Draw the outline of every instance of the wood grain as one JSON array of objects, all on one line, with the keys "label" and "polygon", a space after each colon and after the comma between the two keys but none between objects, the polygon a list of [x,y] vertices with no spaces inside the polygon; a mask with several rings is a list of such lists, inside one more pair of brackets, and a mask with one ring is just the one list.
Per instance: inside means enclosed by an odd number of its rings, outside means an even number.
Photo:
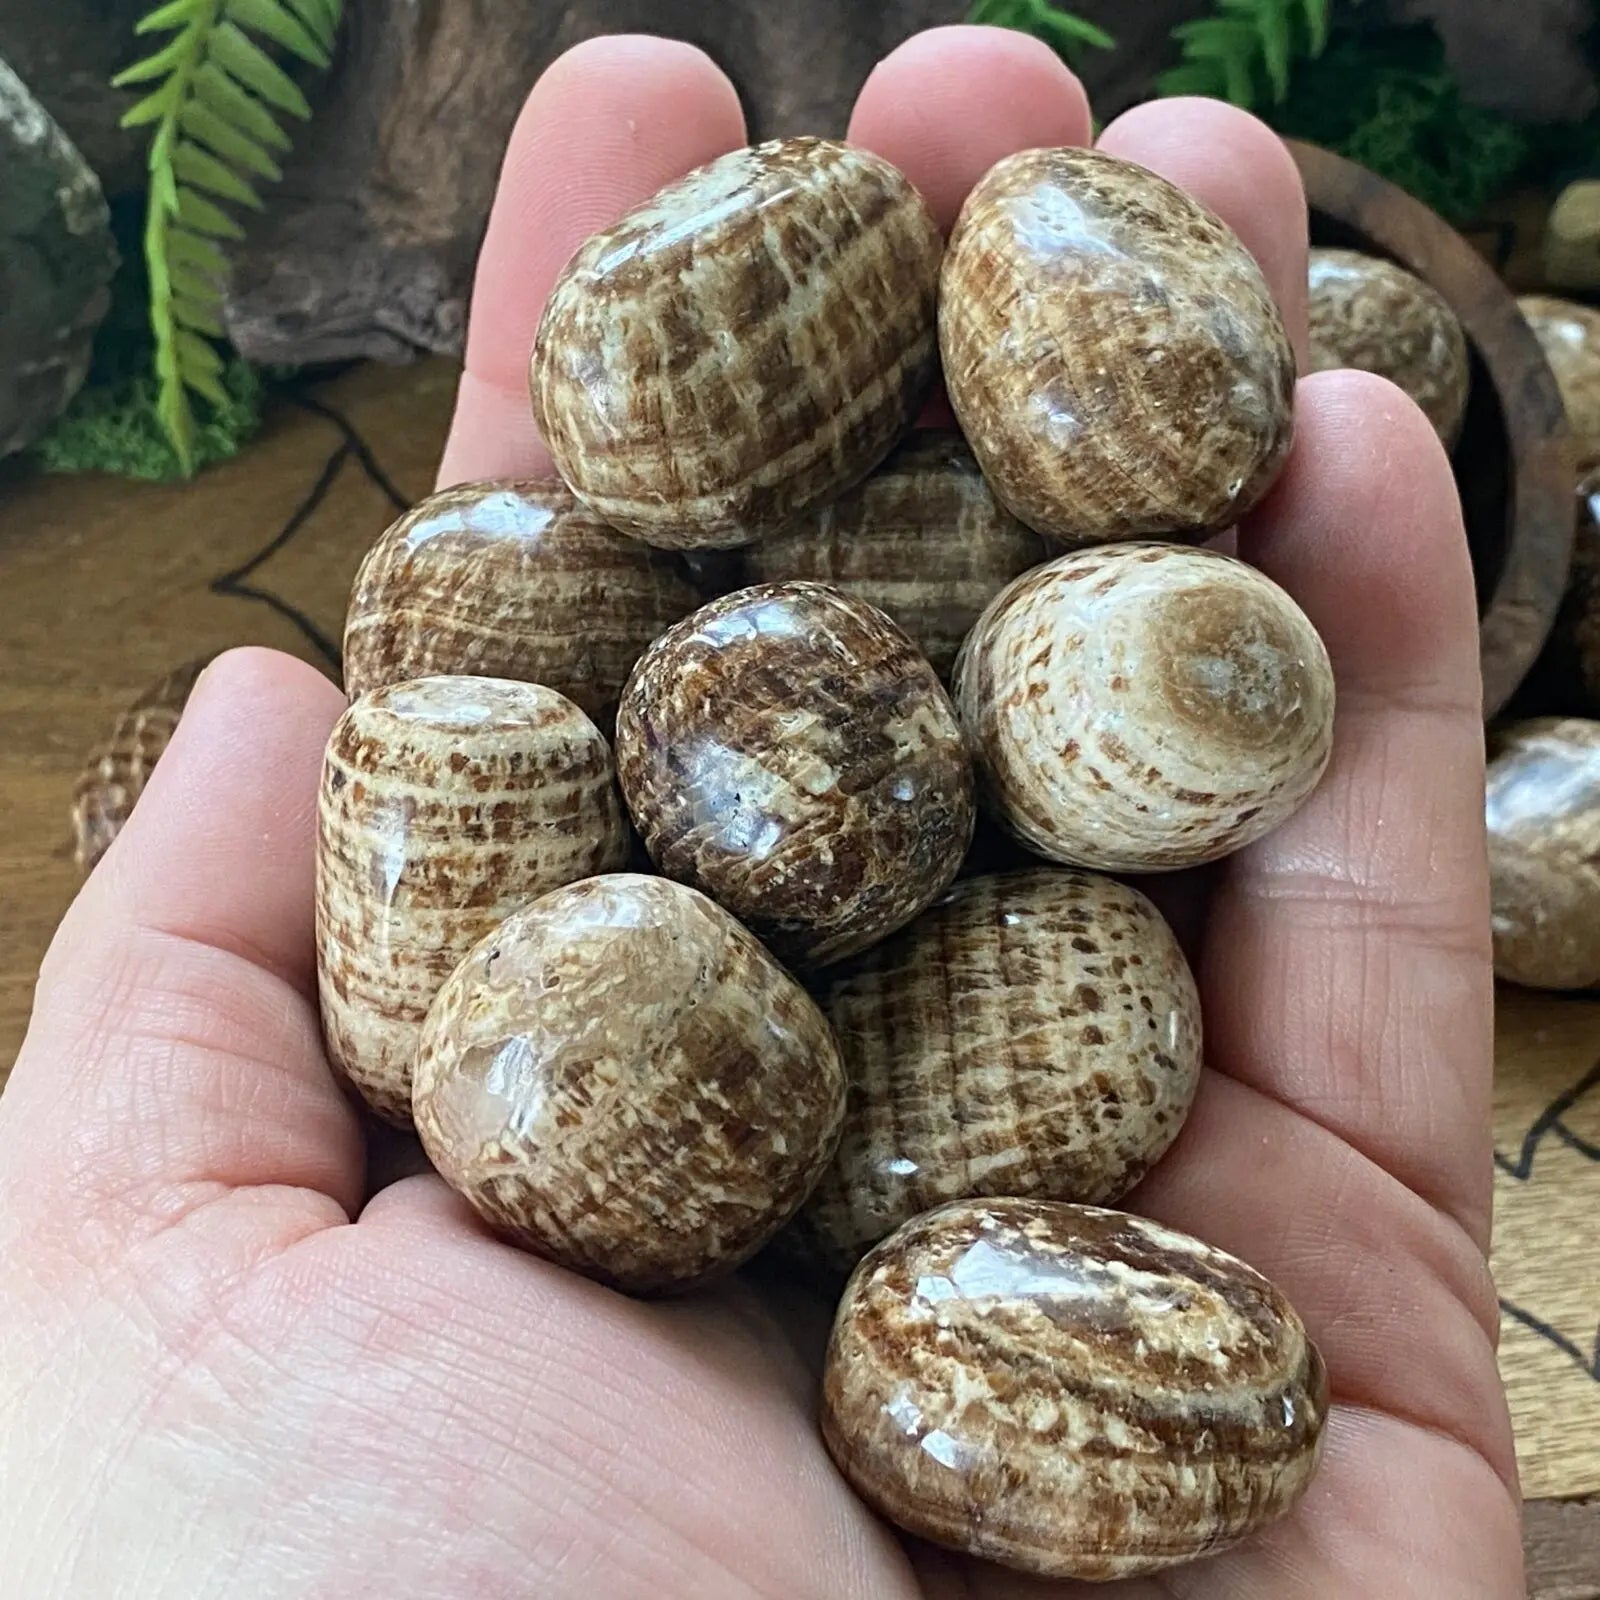
[{"label": "wood grain", "polygon": [[[363,552],[395,515],[395,505],[330,418],[283,405],[245,456],[184,486],[136,485],[104,479],[27,480],[0,472],[0,576],[9,604],[0,646],[0,1054],[2,1079],[24,1034],[39,959],[77,884],[68,806],[74,777],[86,753],[139,691],[185,658],[246,641],[273,645],[329,667],[328,659],[289,615],[263,601],[211,591],[212,580],[267,552],[257,568],[234,587],[270,594],[330,641],[338,638],[345,594]],[[1534,1134],[1526,1178],[1498,1170],[1496,1268],[1504,1297],[1579,1352],[1593,1349],[1600,1318],[1600,1164],[1586,1159],[1554,1126],[1600,1141],[1600,1088],[1572,1097],[1600,1058],[1600,999],[1547,996],[1509,989],[1501,993],[1496,1094],[1496,1146],[1515,1168]],[[1528,1505],[1529,1600],[1600,1600],[1600,1385],[1563,1346],[1508,1314],[1501,1346]],[[428,492],[457,379],[453,365],[440,359],[398,371],[366,368],[320,386],[312,396],[346,416],[379,450],[376,466],[406,501]],[[281,546],[270,547],[326,477],[324,492]]]},{"label": "wood grain", "polygon": [[1495,1089],[1495,1234],[1493,1265],[1503,1305],[1501,1363],[1513,1414],[1523,1492],[1528,1497],[1600,1493],[1600,1228],[1600,1002],[1505,987],[1500,991],[1497,1030],[1499,1068]]}]

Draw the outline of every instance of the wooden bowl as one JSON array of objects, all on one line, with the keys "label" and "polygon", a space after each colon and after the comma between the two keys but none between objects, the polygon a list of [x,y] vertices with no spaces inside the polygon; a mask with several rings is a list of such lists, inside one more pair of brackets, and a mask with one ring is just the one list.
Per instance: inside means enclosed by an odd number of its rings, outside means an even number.
[{"label": "wooden bowl", "polygon": [[1564,409],[1551,372],[1512,295],[1485,260],[1434,211],[1376,174],[1323,148],[1291,140],[1289,144],[1305,182],[1310,207],[1312,244],[1353,248],[1390,258],[1433,286],[1453,308],[1463,325],[1472,353],[1472,394],[1454,461],[1478,589],[1485,717],[1502,709],[1535,661],[1551,629],[1566,583],[1575,523],[1574,470]]}]

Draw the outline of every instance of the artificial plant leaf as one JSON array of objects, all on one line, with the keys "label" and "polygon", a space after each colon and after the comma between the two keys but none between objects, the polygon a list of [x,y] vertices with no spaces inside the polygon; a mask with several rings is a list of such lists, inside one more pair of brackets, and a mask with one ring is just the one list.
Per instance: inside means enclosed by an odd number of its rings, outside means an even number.
[{"label": "artificial plant leaf", "polygon": [[262,203],[255,191],[228,166],[197,145],[181,139],[174,150],[173,164],[176,175],[197,188],[206,190],[221,197],[258,210],[262,209]]},{"label": "artificial plant leaf", "polygon": [[197,71],[192,82],[195,99],[228,123],[265,146],[279,150],[289,150],[291,142],[269,110],[213,63],[208,62]]},{"label": "artificial plant leaf", "polygon": [[1326,48],[1329,34],[1329,9],[1328,0],[1302,0],[1303,10],[1310,37],[1310,52],[1313,57],[1320,56]]},{"label": "artificial plant leaf", "polygon": [[277,0],[225,0],[225,14],[230,21],[252,29],[281,45],[295,55],[320,67],[327,67],[329,60],[328,52],[295,15]]},{"label": "artificial plant leaf", "polygon": [[1214,17],[1191,21],[1173,29],[1172,36],[1182,42],[1185,56],[1191,58],[1220,60],[1231,54],[1249,53],[1254,50],[1257,40],[1256,31],[1251,22],[1236,18]]},{"label": "artificial plant leaf", "polygon": [[202,374],[215,378],[220,376],[223,370],[222,359],[211,344],[197,335],[180,330],[174,336],[174,347],[177,357],[179,371],[185,382],[192,382],[194,376]]},{"label": "artificial plant leaf", "polygon": [[205,0],[170,0],[170,4],[163,4],[137,21],[134,28],[136,35],[176,28],[185,27],[199,15],[205,7]]},{"label": "artificial plant leaf", "polygon": [[188,400],[181,383],[175,376],[161,381],[157,402],[157,412],[167,435],[173,446],[185,475],[191,475],[194,469],[194,422]]},{"label": "artificial plant leaf", "polygon": [[218,281],[226,278],[226,262],[219,248],[212,240],[180,228],[175,227],[168,230],[166,237],[166,250],[174,264],[181,264],[196,272],[205,274]]},{"label": "artificial plant leaf", "polygon": [[1215,63],[1210,61],[1189,61],[1171,68],[1159,75],[1156,86],[1162,97],[1191,96],[1218,97],[1224,86],[1223,75]]},{"label": "artificial plant leaf", "polygon": [[178,79],[174,77],[131,107],[119,118],[119,127],[128,129],[154,122],[165,115],[177,102],[181,85]]},{"label": "artificial plant leaf", "polygon": [[311,117],[311,109],[300,90],[280,67],[235,24],[223,21],[211,34],[211,53],[216,62],[242,85],[271,105],[303,119]]},{"label": "artificial plant leaf", "polygon": [[1291,37],[1290,15],[1287,8],[1292,0],[1264,0],[1258,11],[1258,35],[1262,59],[1275,102],[1281,104],[1288,97],[1290,86]]},{"label": "artificial plant leaf", "polygon": [[1064,46],[1080,45],[1103,50],[1116,49],[1116,39],[1103,29],[1083,18],[1047,7],[1039,22],[1049,41]]},{"label": "artificial plant leaf", "polygon": [[221,158],[268,180],[281,178],[281,168],[257,142],[231,125],[207,104],[191,98],[180,110],[178,120],[182,131],[207,146]]},{"label": "artificial plant leaf", "polygon": [[336,0],[288,0],[284,0],[287,5],[316,37],[330,55],[333,49],[338,28],[340,8]]},{"label": "artificial plant leaf", "polygon": [[[191,371],[186,369],[181,374],[184,385],[198,393],[217,406],[225,406],[228,402],[228,397],[225,389],[217,376],[208,372]],[[192,339],[197,336],[189,335]]]},{"label": "artificial plant leaf", "polygon": [[222,300],[221,280],[184,262],[175,260],[168,264],[167,270],[172,294],[193,303],[220,307]]},{"label": "artificial plant leaf", "polygon": [[151,205],[160,208],[167,216],[175,216],[179,208],[179,199],[168,152],[170,140],[159,142],[152,152],[151,173]]},{"label": "artificial plant leaf", "polygon": [[187,30],[171,40],[159,50],[115,75],[111,80],[111,86],[119,88],[164,76],[175,68],[185,64],[193,48],[193,40]]},{"label": "artificial plant leaf", "polygon": [[200,233],[233,240],[242,239],[245,232],[234,219],[195,190],[185,185],[178,188],[178,219],[188,228]]},{"label": "artificial plant leaf", "polygon": [[1227,56],[1222,59],[1226,83],[1226,97],[1233,105],[1246,110],[1251,109],[1255,102],[1255,84],[1248,59],[1240,56]]},{"label": "artificial plant leaf", "polygon": [[207,302],[175,294],[171,301],[171,310],[175,322],[181,327],[219,339],[224,336],[224,329],[218,305],[215,301]]}]

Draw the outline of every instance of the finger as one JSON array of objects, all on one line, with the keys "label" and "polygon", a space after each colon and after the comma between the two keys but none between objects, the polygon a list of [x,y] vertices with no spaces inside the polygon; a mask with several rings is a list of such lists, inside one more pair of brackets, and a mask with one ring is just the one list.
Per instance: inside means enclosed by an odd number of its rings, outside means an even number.
[{"label": "finger", "polygon": [[644,36],[617,36],[580,43],[550,66],[533,88],[510,138],[477,267],[463,373],[454,418],[439,473],[441,487],[478,478],[542,475],[552,470],[549,456],[536,434],[528,392],[528,367],[534,335],[551,286],[581,242],[667,183],[746,141],[743,117],[733,85],[703,52],[687,44]]},{"label": "finger", "polygon": [[324,1057],[314,1008],[313,879],[317,778],[326,737],[344,702],[335,687],[312,668],[274,652],[244,649],[220,657],[197,683],[180,724],[125,828],[67,914],[42,968],[32,1024],[0,1111],[0,1169],[14,1170],[25,1154],[29,1188],[52,1200],[63,1188],[160,1208],[179,1184],[291,1185],[318,1190],[350,1208],[359,1200],[362,1161],[357,1117],[336,1086]]},{"label": "finger", "polygon": [[1495,1359],[1498,1306],[1484,1254],[1457,1228],[1441,1226],[1437,1212],[1335,1133],[1225,1073],[1208,1070],[1179,1143],[1124,1203],[1126,1207],[1203,1238],[1249,1262],[1278,1285],[1303,1317],[1327,1364],[1333,1397],[1460,1438],[1511,1485],[1515,1467],[1505,1408],[1485,1401],[1498,1392]]},{"label": "finger", "polygon": [[1491,995],[1487,877],[1483,833],[1483,743],[1473,581],[1456,492],[1444,451],[1421,412],[1392,385],[1364,373],[1314,375],[1299,386],[1297,441],[1281,483],[1241,534],[1241,550],[1294,594],[1328,644],[1338,687],[1334,750],[1328,773],[1306,806],[1282,828],[1229,862],[1214,900],[1202,976],[1212,1062],[1325,1126],[1464,1227],[1480,1249],[1487,1244],[1490,1194]]},{"label": "finger", "polygon": [[971,186],[998,160],[1016,151],[1043,146],[1088,143],[1091,129],[1087,98],[1079,80],[1043,42],[1007,29],[950,25],[916,35],[887,56],[871,73],[860,93],[849,124],[848,140],[882,156],[900,169],[925,197],[941,228],[949,231]]},{"label": "finger", "polygon": [[1303,185],[1297,166],[1281,139],[1256,118],[1224,103],[1205,99],[1175,99],[1141,105],[1121,115],[1102,132],[1098,148],[1153,170],[1188,191],[1227,222],[1259,262],[1282,314],[1303,371],[1308,349],[1308,217]]}]

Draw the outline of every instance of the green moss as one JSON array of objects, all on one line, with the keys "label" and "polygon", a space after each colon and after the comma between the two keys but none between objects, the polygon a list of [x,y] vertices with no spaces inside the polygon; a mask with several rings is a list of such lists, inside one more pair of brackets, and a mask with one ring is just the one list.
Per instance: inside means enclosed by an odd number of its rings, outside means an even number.
[{"label": "green moss", "polygon": [[[161,422],[157,410],[158,386],[148,372],[85,388],[51,430],[32,448],[32,457],[43,471],[57,473],[103,472],[140,479],[173,482],[188,476]],[[195,465],[200,468],[233,457],[259,432],[265,387],[259,370],[235,355],[225,363],[220,381],[226,404],[203,403],[194,435]]]},{"label": "green moss", "polygon": [[1339,33],[1321,58],[1298,64],[1290,98],[1265,114],[1278,131],[1332,148],[1398,184],[1457,224],[1474,219],[1490,199],[1522,175],[1534,146],[1529,132],[1502,115],[1468,105],[1445,63],[1443,45],[1432,29],[1424,28]]}]

